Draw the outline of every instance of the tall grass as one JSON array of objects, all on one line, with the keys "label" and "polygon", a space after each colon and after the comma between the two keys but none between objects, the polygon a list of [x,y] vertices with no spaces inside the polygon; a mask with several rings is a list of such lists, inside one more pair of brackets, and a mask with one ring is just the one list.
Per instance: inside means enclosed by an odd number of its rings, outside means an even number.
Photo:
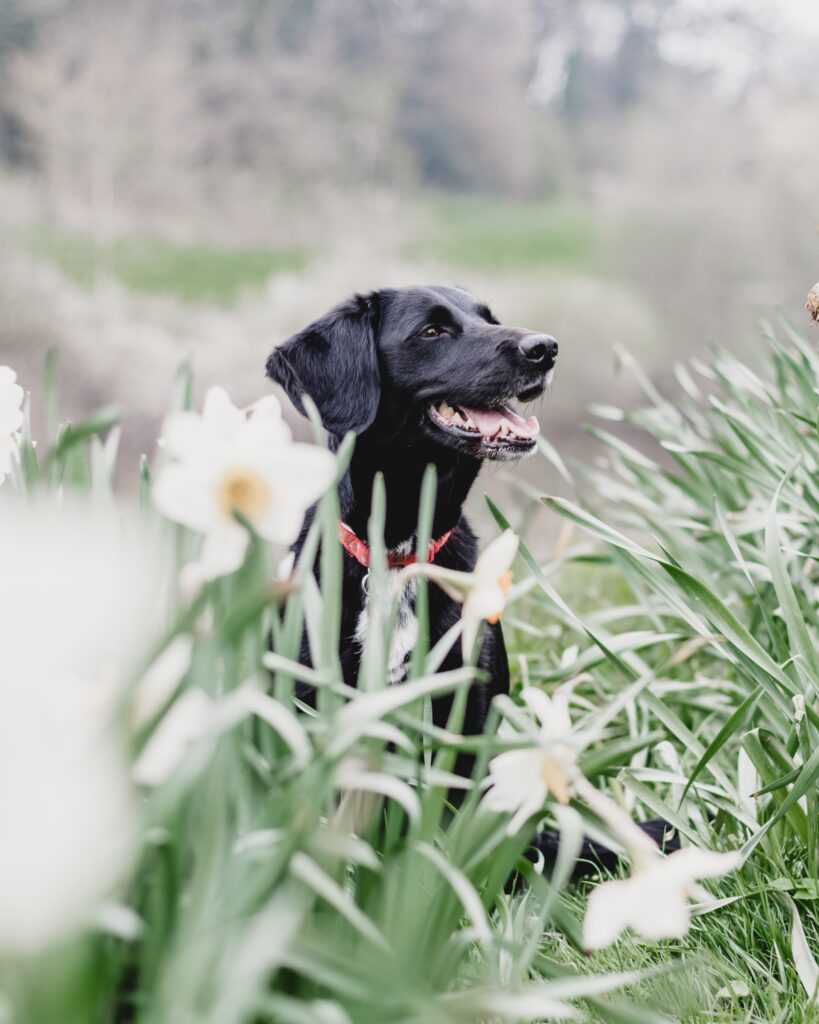
[{"label": "tall grass", "polygon": [[[605,447],[605,457],[581,471],[585,503],[544,496],[545,504],[571,524],[571,540],[544,574],[536,571],[531,606],[518,614],[518,663],[527,678],[547,687],[573,679],[578,697],[613,710],[611,741],[625,755],[606,769],[636,814],[660,814],[685,837],[710,847],[721,841],[740,845],[749,858],[742,876],[731,884],[733,906],[721,912],[725,925],[703,918],[691,941],[720,978],[747,986],[747,995],[717,1001],[705,985],[715,1018],[693,1009],[687,1019],[783,1021],[814,1020],[808,996],[815,985],[819,887],[819,746],[817,742],[819,678],[819,351],[784,322],[778,335],[768,326],[763,350],[754,369],[722,350],[710,362],[676,366],[678,387],[672,399],[660,394],[625,351],[620,357],[645,391],[649,404],[633,414],[602,407],[593,431]],[[616,965],[656,962],[656,956],[634,949]],[[558,594],[569,590],[586,595],[569,610]],[[560,636],[549,650],[535,622]]]},{"label": "tall grass", "polygon": [[[474,667],[437,673],[442,651],[419,644],[408,682],[393,688],[386,683],[386,660],[393,620],[381,536],[385,512],[383,488],[377,487],[370,532],[373,550],[371,622],[358,689],[344,685],[337,653],[341,572],[336,491],[322,499],[293,577],[278,584],[271,549],[256,538],[240,571],[187,593],[182,571],[197,546],[194,534],[159,519],[150,499],[152,471],[143,466],[140,534],[165,566],[156,595],[159,628],[137,620],[143,654],[137,663],[115,665],[122,689],[95,680],[89,714],[115,711],[111,725],[128,761],[135,804],[130,862],[111,898],[84,919],[32,948],[15,948],[0,919],[0,997],[6,1020],[38,1024],[106,1021],[319,1024],[417,1022],[518,1021],[576,1016],[640,978],[640,974],[579,970],[544,959],[538,943],[542,932],[556,928],[580,952],[580,915],[562,899],[582,835],[579,815],[567,808],[557,815],[564,842],[555,872],[548,880],[523,855],[534,827],[509,836],[509,816],[486,811],[479,786],[491,754],[530,741],[499,736],[497,709],[483,738],[460,736],[464,689],[476,679]],[[48,438],[36,446],[26,426],[8,507],[42,509],[54,528],[70,495],[81,497],[88,516],[123,519],[111,487],[119,433],[110,410],[84,423],[59,427],[52,361],[43,399],[51,426]],[[55,872],[69,831],[73,842],[102,843],[104,836],[75,837],[75,823],[55,821],[52,840]],[[455,695],[448,730],[432,725],[430,699]],[[60,606],[59,618],[82,629],[83,579],[76,579],[77,607]],[[298,680],[317,688],[317,709],[300,708],[292,693]],[[455,756],[464,749],[476,755],[474,779],[454,775]],[[634,1019],[623,995],[602,1013],[607,1020]],[[432,487],[419,509],[420,545],[430,530]],[[313,653],[313,669],[297,664],[299,644],[306,627]],[[179,409],[190,406],[190,378],[182,373],[177,389]],[[530,880],[525,896],[511,894],[508,881],[519,873]],[[137,581],[127,579],[100,600],[112,605]],[[353,445],[350,438],[338,451],[338,475],[343,474]],[[48,643],[49,622],[43,620],[31,646]],[[22,797],[43,798],[20,779]],[[44,585],[61,569],[39,568]],[[458,812],[450,805],[450,794],[463,791]],[[424,580],[419,580],[419,611],[424,618]],[[36,896],[36,878],[17,879]],[[318,552],[322,583],[311,573]]]},{"label": "tall grass", "polygon": [[[139,807],[130,865],[109,901],[79,929],[35,953],[0,950],[0,1007],[10,1021],[42,1024],[101,1021],[321,1024],[419,1024],[576,1019],[611,1021],[809,1021],[817,932],[817,686],[817,352],[786,327],[782,342],[768,332],[768,363],[755,372],[723,352],[710,364],[678,369],[680,393],[667,400],[631,364],[651,403],[636,414],[597,410],[642,432],[638,447],[600,429],[606,462],[582,473],[588,500],[544,499],[572,528],[545,566],[521,546],[515,603],[504,619],[516,685],[571,686],[576,725],[598,737],[581,755],[582,772],[639,816],[664,816],[688,842],[710,848],[744,848],[747,865],[696,908],[695,926],[686,942],[641,944],[629,936],[588,960],[579,941],[585,891],[568,883],[585,824],[577,808],[547,806],[541,821],[561,831],[561,852],[550,879],[523,855],[535,825],[510,837],[507,816],[486,811],[480,787],[490,756],[522,742],[498,727],[515,705],[499,703],[482,738],[460,736],[457,698],[475,678],[474,668],[436,673],[441,652],[419,643],[406,684],[387,686],[386,660],[393,617],[380,538],[386,509],[378,486],[369,533],[374,553],[372,618],[358,689],[344,685],[337,654],[341,561],[336,537],[337,499],[332,490],[321,502],[293,578],[277,584],[271,550],[256,538],[241,570],[190,595],[176,584],[196,545],[191,533],[159,520],[150,501],[152,468],[143,466],[141,521],[166,565],[160,628],[143,638],[143,657],[128,667],[114,726],[126,750]],[[112,412],[73,427],[58,428],[52,366],[43,399],[52,425],[45,444],[23,436],[16,502],[80,493],[96,508],[116,509],[111,484],[117,444]],[[157,667],[182,641],[191,657],[156,689]],[[455,694],[449,730],[432,725],[430,699]],[[300,708],[292,694],[298,680],[318,688],[317,708]],[[455,755],[464,749],[477,755],[473,779],[453,775]],[[419,508],[419,550],[426,549],[432,487]],[[308,629],[315,668],[296,663],[303,628]],[[160,739],[173,755],[170,765],[145,760]],[[190,378],[181,375],[177,406],[190,405]],[[352,453],[349,441],[339,451],[338,476]],[[455,786],[464,792],[458,809],[449,804]],[[321,558],[320,586],[310,569]]]}]

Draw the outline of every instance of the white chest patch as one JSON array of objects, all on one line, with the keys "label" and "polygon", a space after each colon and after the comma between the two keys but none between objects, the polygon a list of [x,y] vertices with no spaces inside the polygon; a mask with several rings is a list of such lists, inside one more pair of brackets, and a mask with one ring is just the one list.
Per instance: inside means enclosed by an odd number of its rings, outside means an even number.
[{"label": "white chest patch", "polygon": [[[416,584],[413,579],[403,589],[398,602],[387,665],[388,682],[393,685],[403,682],[407,675],[409,658],[418,640],[418,623],[415,613]],[[369,618],[369,598],[359,616],[355,633],[355,639],[363,650],[367,638]],[[397,577],[397,571],[390,571],[389,576],[392,581]]]}]

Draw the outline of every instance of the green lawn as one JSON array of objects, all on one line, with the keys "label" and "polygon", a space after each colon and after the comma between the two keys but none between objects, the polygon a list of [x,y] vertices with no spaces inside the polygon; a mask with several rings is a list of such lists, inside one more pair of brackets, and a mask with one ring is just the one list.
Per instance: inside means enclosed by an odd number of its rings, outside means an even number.
[{"label": "green lawn", "polygon": [[245,290],[261,287],[273,273],[300,269],[307,264],[308,254],[303,250],[292,248],[225,248],[203,244],[181,244],[154,237],[133,237],[98,243],[89,234],[69,232],[49,227],[39,227],[23,235],[23,245],[31,252],[53,264],[81,286],[88,287],[101,276],[111,276],[137,293],[171,296],[188,303],[212,303],[225,306],[233,304]]},{"label": "green lawn", "polygon": [[595,267],[601,242],[600,231],[591,213],[576,205],[543,201],[518,201],[476,196],[439,196],[423,200],[419,208],[420,227],[417,236],[407,248],[407,255],[413,258],[436,260],[478,270],[503,270],[530,269],[546,266],[581,270]]},{"label": "green lawn", "polygon": [[[211,303],[226,307],[235,303],[244,291],[261,288],[272,274],[305,268],[312,254],[300,247],[225,247],[202,243],[184,244],[153,236],[128,236],[100,242],[90,234],[41,225],[23,232],[16,241],[26,250],[60,269],[74,282],[87,289],[100,278],[111,277],[138,294],[170,296],[191,304]],[[544,267],[594,271],[599,269],[602,231],[590,213],[579,205],[560,202],[503,200],[491,197],[434,195],[413,201],[409,207],[415,226],[412,240],[404,246],[402,256],[411,260],[433,260],[470,270],[507,272]]]}]

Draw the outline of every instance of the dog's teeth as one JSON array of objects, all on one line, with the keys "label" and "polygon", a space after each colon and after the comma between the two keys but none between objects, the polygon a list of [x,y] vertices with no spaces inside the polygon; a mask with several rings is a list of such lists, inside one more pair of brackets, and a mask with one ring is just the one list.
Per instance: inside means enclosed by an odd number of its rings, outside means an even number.
[{"label": "dog's teeth", "polygon": [[454,411],[452,407],[446,402],[441,402],[438,407],[438,412],[446,418],[452,418]]},{"label": "dog's teeth", "polygon": [[509,432],[509,424],[505,419],[501,421],[500,428],[500,434],[505,437]]},{"label": "dog's teeth", "polygon": [[465,423],[468,428],[477,429],[475,424],[470,416],[467,416]]}]

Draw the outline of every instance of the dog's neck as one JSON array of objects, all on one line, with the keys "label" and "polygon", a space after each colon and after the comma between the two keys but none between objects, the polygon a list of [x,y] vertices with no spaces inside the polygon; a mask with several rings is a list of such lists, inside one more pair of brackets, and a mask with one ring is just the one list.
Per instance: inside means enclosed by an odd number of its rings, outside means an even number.
[{"label": "dog's neck", "polygon": [[366,433],[359,436],[351,463],[340,490],[342,520],[359,536],[366,539],[376,473],[382,473],[385,485],[387,513],[385,529],[385,542],[388,549],[394,549],[413,538],[416,531],[423,478],[428,463],[436,466],[437,482],[432,531],[432,538],[439,537],[455,527],[461,517],[463,505],[480,468],[482,462],[422,439],[410,446],[371,437]]}]

